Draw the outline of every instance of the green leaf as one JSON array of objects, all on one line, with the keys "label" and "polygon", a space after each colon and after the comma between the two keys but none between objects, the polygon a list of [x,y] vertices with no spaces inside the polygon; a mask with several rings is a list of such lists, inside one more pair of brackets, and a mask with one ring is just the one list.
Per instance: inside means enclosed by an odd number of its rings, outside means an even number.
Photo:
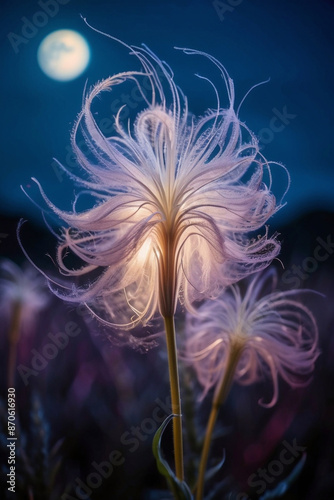
[{"label": "green leaf", "polygon": [[225,451],[222,459],[214,466],[206,471],[205,476],[205,480],[207,481],[213,477],[221,468],[223,465],[225,461],[226,456],[225,455]]},{"label": "green leaf", "polygon": [[[224,449],[224,451],[223,458],[215,465],[209,469],[205,472],[205,481],[208,481],[220,470],[224,463],[226,458],[225,451]],[[196,491],[198,482],[196,480],[196,483],[193,489],[193,491]],[[210,494],[208,498],[211,498]]]},{"label": "green leaf", "polygon": [[262,496],[261,496],[259,500],[265,500],[277,498],[281,497],[288,490],[291,485],[296,479],[301,472],[304,466],[306,459],[306,453],[304,453],[302,457],[298,463],[294,468],[288,477],[283,480],[277,485],[275,489],[268,491]]},{"label": "green leaf", "polygon": [[189,488],[185,482],[178,479],[170,467],[166,460],[162,457],[161,446],[161,441],[163,433],[169,423],[175,415],[171,414],[164,421],[155,434],[153,441],[152,447],[154,456],[156,460],[158,471],[167,479],[168,485],[174,496],[175,500],[193,500],[193,497]]}]

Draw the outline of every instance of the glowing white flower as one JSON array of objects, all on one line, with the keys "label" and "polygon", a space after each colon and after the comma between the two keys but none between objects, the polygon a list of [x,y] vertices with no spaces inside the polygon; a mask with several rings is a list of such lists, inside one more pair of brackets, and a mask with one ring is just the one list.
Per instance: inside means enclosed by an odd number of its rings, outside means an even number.
[{"label": "glowing white flower", "polygon": [[270,284],[274,291],[276,283],[276,274],[269,271],[253,278],[244,296],[237,285],[233,285],[222,294],[220,298],[214,301],[208,301],[199,308],[197,317],[189,318],[187,326],[186,358],[191,361],[200,383],[204,389],[202,397],[221,380],[226,368],[231,348],[243,349],[233,379],[241,384],[248,385],[261,379],[266,376],[271,377],[274,389],[272,400],[263,406],[271,407],[276,403],[278,396],[278,378],[279,374],[292,388],[305,384],[305,378],[313,371],[315,362],[319,354],[318,347],[318,332],[315,320],[309,309],[295,299],[300,291],[296,290],[263,294]]},{"label": "glowing white flower", "polygon": [[[226,86],[229,104],[226,110],[221,107],[218,92],[212,84],[217,97],[217,109],[207,111],[205,115],[197,119],[190,117],[186,96],[176,86],[170,68],[146,48],[131,47],[132,52],[141,62],[142,70],[117,74],[99,83],[88,93],[73,132],[72,142],[77,161],[86,173],[86,181],[69,174],[98,200],[91,210],[77,212],[75,204],[71,213],[56,208],[41,191],[48,204],[69,227],[65,229],[58,247],[57,260],[62,273],[73,277],[86,276],[85,286],[78,284],[69,290],[53,287],[55,292],[68,300],[85,302],[94,313],[108,325],[130,328],[141,322],[146,323],[158,309],[163,317],[173,316],[179,298],[189,310],[194,300],[217,296],[222,287],[268,265],[279,251],[279,242],[265,234],[256,238],[246,235],[259,229],[277,209],[275,198],[263,181],[264,169],[270,175],[269,165],[259,152],[258,140],[239,119],[234,107],[234,86],[223,66],[211,56],[186,49],[185,53],[204,55],[217,67]],[[138,114],[134,123],[123,127],[120,118],[122,108],[115,117],[115,135],[106,138],[99,128],[91,108],[94,99],[104,91],[112,90],[127,80],[132,81],[148,107]],[[72,270],[65,260],[69,250],[83,261],[83,266]],[[77,134],[81,129],[89,153],[84,153],[77,144]],[[150,86],[149,92],[142,86],[143,77]],[[247,140],[243,141],[242,132],[247,134]]]},{"label": "glowing white flower", "polygon": [[10,260],[5,259],[0,262],[0,316],[8,322],[12,319],[15,308],[19,307],[20,311],[20,327],[24,333],[31,331],[35,325],[38,312],[46,306],[50,298],[44,279],[29,263],[21,268]]}]

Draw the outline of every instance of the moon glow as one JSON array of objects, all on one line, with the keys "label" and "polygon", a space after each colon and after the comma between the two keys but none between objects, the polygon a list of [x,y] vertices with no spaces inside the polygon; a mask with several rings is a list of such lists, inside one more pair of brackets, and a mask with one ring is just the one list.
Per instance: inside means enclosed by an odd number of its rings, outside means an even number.
[{"label": "moon glow", "polygon": [[38,49],[37,59],[41,69],[50,78],[60,81],[69,81],[74,79],[81,75],[88,65],[90,58],[90,50],[87,42],[82,35],[75,31],[71,30],[57,30],[45,37]]}]

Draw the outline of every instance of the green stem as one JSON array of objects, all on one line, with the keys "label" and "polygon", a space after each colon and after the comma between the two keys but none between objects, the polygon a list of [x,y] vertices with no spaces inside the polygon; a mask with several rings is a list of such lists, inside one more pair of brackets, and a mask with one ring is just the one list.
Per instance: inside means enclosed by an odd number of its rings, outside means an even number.
[{"label": "green stem", "polygon": [[168,357],[169,371],[170,385],[172,405],[172,412],[176,415],[173,420],[173,433],[174,451],[176,475],[180,481],[184,481],[183,462],[183,450],[182,427],[181,402],[179,380],[177,357],[177,352],[175,334],[174,316],[164,317],[166,336]]},{"label": "green stem", "polygon": [[200,464],[198,481],[196,489],[196,500],[202,500],[204,491],[205,473],[214,429],[219,411],[222,405],[225,401],[230,390],[233,381],[235,370],[239,361],[244,345],[244,341],[238,340],[231,344],[229,357],[226,368],[218,384],[215,392],[210,415],[207,426]]},{"label": "green stem", "polygon": [[13,310],[11,320],[8,337],[9,341],[9,350],[7,370],[7,379],[8,387],[15,387],[15,370],[16,366],[17,346],[19,338],[20,331],[21,313],[21,304],[18,300],[13,306]]}]

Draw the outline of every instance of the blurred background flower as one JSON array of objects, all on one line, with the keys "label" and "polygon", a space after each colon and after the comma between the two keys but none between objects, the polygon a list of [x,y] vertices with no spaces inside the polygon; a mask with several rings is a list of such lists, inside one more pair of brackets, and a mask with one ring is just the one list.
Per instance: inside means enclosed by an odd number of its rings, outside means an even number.
[{"label": "blurred background flower", "polygon": [[33,333],[39,318],[39,313],[47,304],[50,299],[50,293],[46,288],[45,279],[27,262],[22,269],[9,259],[0,261],[0,314],[7,328],[8,352],[8,368],[7,373],[8,383],[8,387],[14,387],[15,383],[15,378],[17,347],[19,343],[21,333],[27,335]]},{"label": "blurred background flower", "polygon": [[19,317],[20,329],[23,334],[28,334],[34,331],[35,326],[39,319],[39,312],[45,308],[51,297],[49,290],[47,288],[45,278],[35,269],[29,263],[25,263],[22,268],[9,259],[3,259],[0,263],[0,312],[2,319],[6,321],[9,325],[12,319],[15,308],[19,307]]}]

